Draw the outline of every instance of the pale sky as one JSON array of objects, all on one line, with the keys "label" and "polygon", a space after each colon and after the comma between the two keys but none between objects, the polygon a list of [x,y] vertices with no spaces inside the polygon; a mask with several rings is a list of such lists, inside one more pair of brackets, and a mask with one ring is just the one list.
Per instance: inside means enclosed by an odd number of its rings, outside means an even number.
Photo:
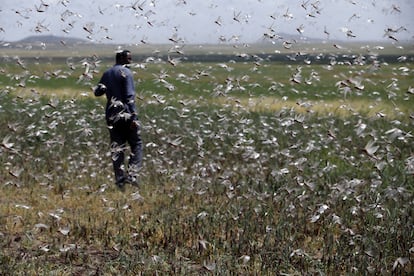
[{"label": "pale sky", "polygon": [[[214,43],[225,42],[229,43],[240,42],[252,43],[265,38],[271,40],[285,33],[325,39],[358,40],[387,40],[391,41],[414,40],[414,1],[410,0],[318,0],[200,0],[131,0],[127,1],[99,0],[1,0],[0,9],[0,41],[15,41],[31,35],[43,35],[70,36],[87,39],[97,42],[128,43],[139,44],[143,42],[150,43],[172,43],[171,39],[186,43]],[[387,38],[389,34],[393,38]]]}]

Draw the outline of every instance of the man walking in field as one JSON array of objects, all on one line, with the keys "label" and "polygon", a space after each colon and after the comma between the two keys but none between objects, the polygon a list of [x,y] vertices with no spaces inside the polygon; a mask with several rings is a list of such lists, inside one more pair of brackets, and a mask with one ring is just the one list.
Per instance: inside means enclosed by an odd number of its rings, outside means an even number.
[{"label": "man walking in field", "polygon": [[[110,134],[112,159],[116,185],[122,189],[126,183],[130,183],[134,185],[138,185],[138,173],[142,163],[142,142],[140,134],[140,125],[138,120],[135,102],[135,92],[133,76],[127,65],[131,63],[131,54],[129,50],[125,50],[116,54],[116,64],[111,68],[105,71],[99,83],[94,91],[95,96],[99,96],[106,94],[107,101],[105,115]],[[124,161],[124,157],[127,141],[130,147],[131,153],[127,170],[125,168]]]}]

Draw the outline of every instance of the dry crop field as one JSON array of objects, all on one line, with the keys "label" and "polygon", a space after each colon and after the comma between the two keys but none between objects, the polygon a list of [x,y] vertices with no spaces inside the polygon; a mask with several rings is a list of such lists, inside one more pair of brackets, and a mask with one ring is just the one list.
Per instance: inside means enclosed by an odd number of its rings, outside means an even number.
[{"label": "dry crop field", "polygon": [[323,54],[326,61],[291,54],[288,60],[276,61],[250,52],[244,55],[229,53],[231,60],[201,62],[153,54],[139,57],[132,66],[136,81],[137,97],[145,149],[139,188],[128,186],[123,193],[113,183],[107,130],[104,121],[104,100],[94,97],[91,88],[98,82],[100,75],[112,62],[113,51],[87,50],[78,53],[50,52],[4,52],[0,68],[0,157],[2,164],[0,171],[0,274],[50,274],[54,275],[125,274],[179,274],[184,275],[215,274],[405,274],[413,271],[414,253],[414,143],[413,139],[414,69],[412,57],[398,52],[390,63],[377,55],[365,56],[351,53]]}]

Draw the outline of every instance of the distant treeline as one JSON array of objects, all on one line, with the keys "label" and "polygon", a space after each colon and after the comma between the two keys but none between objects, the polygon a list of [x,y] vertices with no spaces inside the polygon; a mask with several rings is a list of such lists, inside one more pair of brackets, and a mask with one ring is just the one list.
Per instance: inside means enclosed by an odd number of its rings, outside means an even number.
[{"label": "distant treeline", "polygon": [[[320,54],[316,55],[284,54],[249,54],[244,56],[228,54],[193,54],[189,55],[176,55],[172,56],[164,55],[157,55],[153,56],[147,55],[134,55],[134,62],[157,61],[163,61],[167,62],[169,58],[179,58],[180,62],[222,63],[231,62],[276,62],[290,64],[300,63],[311,64],[331,64],[335,63],[354,64],[369,64],[375,62],[397,63],[404,62],[414,62],[414,55],[406,55],[402,56],[398,55],[371,55],[349,54]],[[102,61],[112,62],[114,58],[112,57],[104,57]]]},{"label": "distant treeline", "polygon": [[[276,62],[290,64],[296,64],[298,63],[305,64],[370,64],[376,62],[396,63],[409,62],[414,62],[414,55],[372,55],[350,54],[265,54],[248,54],[244,55],[224,54],[202,54],[180,55],[163,55],[159,54],[155,55],[147,55],[137,54],[133,56],[134,62],[140,63],[143,62],[168,62],[168,60],[178,58],[180,62],[222,63],[233,62]],[[28,57],[22,58],[27,62],[66,62],[69,57],[47,57]],[[109,56],[97,57],[97,58],[106,63],[110,63],[114,62],[114,57]],[[91,57],[82,57],[78,56],[69,58],[73,61]]]}]

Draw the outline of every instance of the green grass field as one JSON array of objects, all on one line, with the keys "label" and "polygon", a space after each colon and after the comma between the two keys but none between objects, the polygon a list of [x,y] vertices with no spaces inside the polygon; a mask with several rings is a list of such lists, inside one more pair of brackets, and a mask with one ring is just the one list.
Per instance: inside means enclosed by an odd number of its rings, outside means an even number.
[{"label": "green grass field", "polygon": [[[119,274],[139,275],[168,274],[190,275],[211,274],[281,275],[326,274],[330,275],[381,274],[406,274],[413,271],[414,245],[414,145],[413,136],[414,114],[414,66],[411,60],[389,63],[370,60],[328,64],[267,62],[253,57],[245,62],[180,62],[175,67],[166,62],[147,62],[137,59],[131,69],[135,74],[137,97],[145,149],[139,189],[128,185],[124,193],[114,186],[109,147],[109,135],[104,122],[104,99],[93,97],[92,89],[105,69],[112,65],[107,56],[81,54],[47,60],[13,52],[0,67],[0,157],[3,165],[0,170],[0,274],[102,275]],[[86,62],[90,69],[84,75]]]}]

